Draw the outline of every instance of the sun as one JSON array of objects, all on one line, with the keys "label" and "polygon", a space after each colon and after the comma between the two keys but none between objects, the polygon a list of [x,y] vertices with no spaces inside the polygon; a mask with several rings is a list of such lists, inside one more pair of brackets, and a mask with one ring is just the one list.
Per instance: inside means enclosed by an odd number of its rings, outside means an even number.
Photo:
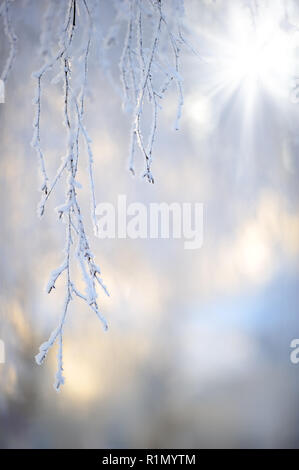
[{"label": "sun", "polygon": [[250,87],[260,85],[264,86],[270,92],[276,94],[281,94],[286,88],[290,82],[292,77],[294,62],[294,49],[292,38],[284,31],[277,26],[273,25],[271,30],[267,24],[260,24],[260,26],[249,34],[240,37],[236,44],[231,49],[225,58],[227,62],[224,66],[223,72],[226,80],[231,82],[236,85],[242,82]]},{"label": "sun", "polygon": [[296,47],[298,47],[298,35],[297,28],[289,23],[280,11],[274,9],[268,9],[265,15],[261,14],[254,19],[254,23],[247,10],[233,10],[231,14],[229,32],[226,37],[216,41],[215,58],[217,65],[217,89],[233,91],[238,88],[244,91],[248,98],[252,97],[259,87],[262,87],[276,98],[287,95],[290,91],[290,85],[295,72]]}]

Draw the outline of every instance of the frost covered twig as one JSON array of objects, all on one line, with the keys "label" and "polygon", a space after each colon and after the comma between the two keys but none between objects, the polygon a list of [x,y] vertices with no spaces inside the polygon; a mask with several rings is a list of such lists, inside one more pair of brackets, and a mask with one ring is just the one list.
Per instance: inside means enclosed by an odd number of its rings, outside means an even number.
[{"label": "frost covered twig", "polygon": [[11,20],[10,10],[10,6],[11,0],[4,0],[1,6],[1,13],[3,17],[4,27],[4,31],[9,43],[10,48],[8,56],[3,70],[1,74],[1,80],[5,83],[10,72],[13,66],[14,61],[16,56],[16,46],[17,38],[14,31]]},{"label": "frost covered twig", "polygon": [[[127,0],[128,5],[126,18],[127,24],[127,33],[120,64],[124,93],[124,106],[127,111],[133,109],[132,116],[132,125],[130,155],[130,170],[134,175],[134,157],[138,146],[145,159],[145,171],[143,175],[149,182],[154,183],[154,178],[151,172],[153,147],[156,135],[158,111],[161,106],[160,102],[173,80],[176,84],[178,91],[178,103],[175,129],[178,130],[183,104],[183,95],[182,80],[179,71],[180,45],[188,43],[183,39],[179,17],[182,13],[183,1],[177,2],[162,2],[162,0]],[[148,102],[152,110],[152,121],[149,130],[145,130],[146,136],[143,131],[145,124],[145,107]],[[149,47],[145,47],[145,38],[144,29],[152,31]],[[166,56],[170,48],[174,56],[174,64],[170,65]]]},{"label": "frost covered twig", "polygon": [[[91,43],[92,22],[88,5],[86,0],[80,2],[84,8],[89,22],[87,44],[84,51],[83,72],[78,77],[78,82],[75,87],[71,87],[71,62],[73,67],[81,65],[72,51],[72,44],[77,22],[76,13],[78,6],[76,0],[70,0],[66,20],[61,39],[61,50],[56,56],[44,65],[40,71],[34,74],[38,82],[37,117],[34,124],[35,130],[35,142],[40,150],[39,126],[41,103],[40,79],[51,68],[60,63],[61,73],[64,89],[64,121],[67,133],[67,153],[50,186],[43,189],[44,195],[40,205],[40,215],[43,215],[46,203],[61,176],[66,172],[67,189],[65,203],[56,208],[59,218],[63,220],[66,226],[66,235],[65,258],[60,267],[52,272],[51,278],[47,286],[47,292],[50,293],[55,287],[56,282],[62,275],[66,276],[66,290],[63,310],[60,322],[47,341],[40,346],[40,350],[36,357],[36,363],[41,364],[44,360],[50,348],[58,341],[58,367],[55,384],[56,391],[64,384],[63,370],[63,331],[70,305],[74,295],[85,301],[101,321],[106,330],[107,324],[105,319],[100,312],[97,300],[96,284],[100,285],[104,292],[109,295],[107,290],[101,278],[100,268],[96,265],[86,233],[76,191],[81,187],[77,180],[79,153],[79,139],[81,134],[86,143],[88,156],[88,168],[92,198],[92,221],[96,227],[95,212],[96,205],[92,163],[93,165],[93,158],[90,139],[83,124],[84,108],[84,100],[87,80],[88,60]],[[78,264],[85,286],[85,294],[80,293],[72,276],[72,265],[75,260]],[[75,239],[77,246],[74,250]]]}]

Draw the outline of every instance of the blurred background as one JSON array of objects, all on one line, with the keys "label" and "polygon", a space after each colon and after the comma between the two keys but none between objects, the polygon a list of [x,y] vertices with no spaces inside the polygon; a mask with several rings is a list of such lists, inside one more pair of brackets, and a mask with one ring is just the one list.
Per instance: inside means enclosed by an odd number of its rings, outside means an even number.
[{"label": "blurred background", "polygon": [[[298,147],[299,105],[294,102],[299,6],[295,1],[261,1],[259,14],[271,18],[281,34],[287,35],[287,44],[294,44],[294,68],[268,88],[262,79],[249,87],[241,81],[232,89],[226,82],[228,66],[224,65],[244,19],[251,21],[250,1],[184,0],[189,38],[200,57],[187,50],[182,53],[185,100],[180,132],[174,131],[176,90],[170,91],[160,114],[153,164],[154,185],[150,185],[139,176],[132,177],[128,170],[130,119],[121,109],[121,98],[100,68],[95,51],[89,73],[89,96],[86,103],[86,124],[93,142],[97,201],[117,203],[118,194],[126,194],[129,202],[204,202],[204,242],[201,250],[184,250],[182,240],[101,240],[94,237],[89,219],[89,200],[84,149],[79,180],[83,186],[80,195],[92,248],[112,297],[106,298],[99,291],[99,304],[109,323],[109,331],[105,333],[95,315],[79,300],[72,303],[64,335],[64,373],[67,381],[59,394],[53,388],[57,351],[55,345],[42,366],[37,366],[33,358],[56,325],[63,306],[63,279],[49,296],[44,289],[50,274],[62,261],[65,227],[57,218],[54,208],[63,202],[65,189],[61,183],[42,220],[36,216],[40,182],[36,155],[30,144],[32,133],[34,82],[30,74],[41,65],[38,49],[42,15],[49,1],[15,0],[12,6],[14,28],[19,38],[17,59],[7,84],[5,103],[0,105],[0,201],[1,260],[0,311],[0,337],[5,343],[6,360],[0,367],[0,448],[7,448],[292,448],[299,447],[299,366],[290,362],[290,340],[299,337],[299,277]],[[65,151],[61,87],[45,80],[42,107],[42,144],[52,176]],[[9,45],[0,26],[0,65],[4,64]],[[103,23],[108,29],[113,13],[112,1],[104,4]],[[118,84],[117,63],[120,51],[117,46],[111,52],[112,71]],[[137,173],[141,174],[143,163],[141,156],[137,161]],[[284,60],[277,52],[275,61]]]}]

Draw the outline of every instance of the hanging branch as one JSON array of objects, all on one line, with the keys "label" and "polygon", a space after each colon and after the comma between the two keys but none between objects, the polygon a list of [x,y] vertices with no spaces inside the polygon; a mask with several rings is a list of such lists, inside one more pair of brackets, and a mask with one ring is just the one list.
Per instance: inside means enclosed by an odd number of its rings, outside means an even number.
[{"label": "hanging branch", "polygon": [[[162,0],[151,0],[147,2],[139,0],[128,0],[127,31],[126,38],[120,63],[120,67],[124,93],[124,106],[127,111],[133,108],[132,117],[132,124],[129,165],[130,171],[135,175],[134,161],[137,145],[145,160],[145,170],[143,175],[150,183],[154,183],[154,178],[151,169],[153,148],[157,130],[158,111],[161,106],[158,102],[162,100],[172,81],[176,82],[178,93],[178,105],[175,127],[178,131],[183,103],[183,93],[182,80],[179,73],[180,45],[185,44],[178,19],[178,12],[174,4],[170,9],[174,22],[174,26],[170,25],[166,14],[162,8]],[[144,116],[144,108],[147,101],[152,109],[152,122],[148,129],[147,136],[143,135],[142,128],[146,123]],[[160,47],[160,43],[163,39],[164,49],[167,42],[173,52],[174,58],[174,66],[166,65],[167,59]],[[149,49],[144,48],[143,23],[152,30],[152,42]]]},{"label": "hanging branch", "polygon": [[10,49],[4,68],[1,74],[1,80],[5,83],[12,68],[15,60],[16,56],[17,49],[16,48],[17,38],[14,31],[11,20],[10,11],[10,6],[11,0],[4,0],[0,8],[0,13],[3,17],[4,28],[4,32],[8,40]]},{"label": "hanging branch", "polygon": [[[46,203],[62,174],[66,172],[67,189],[65,203],[55,209],[66,226],[66,236],[65,257],[61,266],[53,271],[47,287],[47,293],[51,292],[60,276],[65,274],[66,280],[64,305],[62,315],[59,323],[46,342],[42,344],[36,358],[38,365],[43,362],[50,348],[58,341],[58,368],[54,386],[57,391],[64,384],[63,370],[63,331],[71,302],[75,295],[87,303],[101,321],[105,330],[107,329],[107,322],[100,312],[97,300],[96,284],[99,284],[107,296],[109,294],[101,278],[100,268],[96,264],[87,238],[77,194],[80,184],[76,181],[79,158],[79,139],[81,133],[87,146],[89,175],[91,191],[92,207],[92,220],[96,228],[95,210],[96,206],[93,173],[93,158],[90,139],[83,124],[84,108],[84,101],[86,88],[88,67],[88,60],[91,42],[92,23],[89,9],[86,0],[81,2],[84,7],[89,20],[88,39],[84,54],[84,67],[81,84],[76,95],[70,84],[72,59],[71,48],[77,22],[76,10],[78,6],[76,0],[72,0],[69,5],[63,36],[61,41],[62,47],[58,55],[46,65],[35,75],[38,81],[38,118],[35,122],[35,128],[39,129],[40,109],[41,96],[40,91],[40,79],[48,69],[60,61],[64,86],[64,122],[66,127],[68,144],[67,153],[49,188],[45,193],[40,206],[40,215],[44,213]],[[85,285],[86,293],[82,293],[78,290],[71,274],[72,266],[74,259],[78,263]],[[77,246],[75,251],[73,247],[76,239]]]}]

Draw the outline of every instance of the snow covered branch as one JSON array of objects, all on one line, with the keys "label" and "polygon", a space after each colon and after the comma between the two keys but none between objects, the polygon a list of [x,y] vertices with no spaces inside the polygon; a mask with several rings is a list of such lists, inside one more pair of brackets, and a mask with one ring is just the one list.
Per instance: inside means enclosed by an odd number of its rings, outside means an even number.
[{"label": "snow covered branch", "polygon": [[0,8],[0,13],[3,18],[4,27],[4,31],[8,41],[10,49],[4,68],[1,74],[1,80],[5,83],[12,68],[16,57],[16,48],[17,38],[14,31],[11,18],[10,3],[11,5],[12,0],[4,0],[4,1]]},{"label": "snow covered branch", "polygon": [[[183,1],[163,2],[159,0],[144,1],[140,0],[127,0],[128,6],[124,18],[127,23],[127,32],[120,64],[121,76],[123,85],[124,109],[132,113],[132,124],[130,154],[130,171],[135,175],[134,160],[137,146],[144,157],[145,163],[145,170],[143,175],[150,183],[154,183],[154,178],[152,174],[152,155],[157,129],[157,119],[162,100],[171,83],[175,81],[178,92],[178,100],[177,113],[175,121],[175,129],[178,130],[184,101],[182,79],[180,75],[180,49],[182,45],[186,45],[181,32],[181,18],[183,14]],[[151,106],[152,121],[151,125],[147,127],[144,109],[147,103]],[[169,61],[169,51],[173,58],[173,62]]]},{"label": "snow covered branch", "polygon": [[[60,266],[53,271],[47,286],[47,292],[51,294],[59,278],[65,278],[65,297],[60,321],[46,342],[42,344],[36,358],[38,365],[43,362],[54,343],[58,342],[58,370],[56,376],[55,387],[58,391],[64,382],[63,373],[63,333],[71,303],[76,297],[85,302],[101,321],[106,330],[108,325],[100,312],[97,297],[97,285],[108,295],[89,243],[78,196],[81,187],[77,175],[82,153],[81,145],[84,144],[88,160],[87,170],[89,180],[91,207],[91,218],[94,230],[97,235],[95,186],[94,182],[92,142],[85,125],[85,103],[91,48],[98,48],[103,68],[110,80],[114,81],[106,54],[113,43],[124,41],[119,64],[120,77],[123,88],[123,106],[125,111],[130,113],[132,119],[130,153],[130,171],[135,174],[134,162],[137,151],[143,156],[145,167],[143,175],[149,182],[154,183],[152,168],[153,149],[157,132],[158,114],[165,94],[172,84],[176,84],[178,100],[175,129],[178,129],[183,105],[183,90],[180,72],[180,50],[182,45],[188,46],[182,35],[181,22],[183,14],[183,0],[113,0],[109,6],[113,5],[115,18],[106,35],[102,33],[101,10],[107,8],[105,0],[52,0],[46,3],[46,9],[42,23],[39,54],[42,66],[32,74],[36,85],[34,101],[35,113],[33,124],[33,135],[31,144],[37,153],[41,174],[41,199],[37,211],[41,218],[44,214],[49,200],[55,192],[60,181],[65,177],[66,191],[65,200],[56,208],[58,219],[64,223],[66,228],[64,256]],[[51,85],[62,85],[63,93],[62,101],[66,142],[66,152],[53,177],[49,171],[46,153],[43,147],[41,122],[43,110],[43,89],[46,77],[51,77]],[[2,0],[0,12],[4,22],[4,30],[10,49],[1,77],[5,82],[16,57],[16,39],[11,20],[11,0]],[[72,274],[77,264],[85,285],[85,292],[81,293]],[[148,109],[151,116],[148,120]]]},{"label": "snow covered branch", "polygon": [[[93,156],[91,146],[91,141],[83,124],[85,91],[87,81],[88,61],[91,41],[92,25],[91,15],[86,0],[80,2],[88,19],[88,36],[83,55],[83,70],[74,81],[76,87],[71,87],[71,70],[79,67],[82,62],[78,56],[77,51],[72,49],[74,34],[84,21],[83,12],[80,17],[81,23],[77,21],[76,13],[79,9],[76,0],[71,0],[68,6],[66,18],[60,41],[60,50],[55,56],[50,58],[34,76],[37,81],[37,97],[35,101],[37,108],[36,118],[34,122],[34,133],[33,144],[36,148],[41,161],[44,179],[42,189],[44,194],[39,207],[40,216],[44,214],[46,204],[61,177],[65,173],[67,190],[65,202],[56,208],[59,218],[66,224],[66,237],[65,256],[62,265],[53,271],[46,291],[50,293],[55,287],[55,283],[60,276],[65,275],[66,280],[64,305],[60,322],[47,341],[41,345],[40,350],[36,357],[36,363],[41,364],[44,360],[50,348],[58,341],[58,367],[55,383],[55,387],[58,391],[64,382],[63,371],[63,331],[71,302],[75,296],[87,303],[101,321],[106,331],[107,322],[100,312],[97,299],[96,285],[99,285],[108,296],[109,294],[101,278],[100,268],[96,264],[87,237],[77,193],[81,186],[76,179],[80,155],[79,140],[81,133],[86,144],[89,162],[88,167],[91,191],[92,209],[92,220],[96,228],[95,211],[96,204],[93,171]],[[47,71],[55,67],[60,67],[59,79],[63,81],[64,93],[64,120],[67,136],[67,152],[51,184],[47,184],[48,179],[45,169],[45,164],[40,145],[41,84],[41,80]],[[80,293],[71,274],[73,262],[78,263],[85,286],[85,294]],[[76,249],[73,248],[76,242]],[[47,53],[47,57],[52,55]]]}]

